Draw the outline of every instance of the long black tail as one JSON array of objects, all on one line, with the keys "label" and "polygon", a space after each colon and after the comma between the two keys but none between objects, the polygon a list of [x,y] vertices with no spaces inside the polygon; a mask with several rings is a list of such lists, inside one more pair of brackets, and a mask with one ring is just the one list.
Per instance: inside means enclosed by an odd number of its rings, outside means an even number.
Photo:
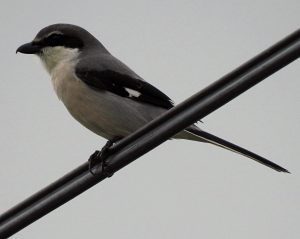
[{"label": "long black tail", "polygon": [[218,146],[234,152],[243,155],[260,163],[277,171],[280,172],[290,173],[289,171],[282,167],[260,156],[241,147],[227,141],[211,134],[196,128],[197,127],[189,127],[189,128],[184,131],[186,131],[194,135],[194,136],[199,137],[199,141],[202,141],[211,143]]}]

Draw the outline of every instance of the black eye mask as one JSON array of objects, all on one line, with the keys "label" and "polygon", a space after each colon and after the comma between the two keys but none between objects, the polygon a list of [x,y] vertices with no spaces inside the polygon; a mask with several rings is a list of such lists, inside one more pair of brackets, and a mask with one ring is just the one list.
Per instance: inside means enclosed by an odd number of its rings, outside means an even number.
[{"label": "black eye mask", "polygon": [[69,48],[79,48],[79,49],[83,47],[83,42],[78,38],[61,34],[58,34],[54,33],[42,40],[41,42],[37,43],[38,44],[44,47],[51,46],[51,47],[58,46],[63,46]]}]

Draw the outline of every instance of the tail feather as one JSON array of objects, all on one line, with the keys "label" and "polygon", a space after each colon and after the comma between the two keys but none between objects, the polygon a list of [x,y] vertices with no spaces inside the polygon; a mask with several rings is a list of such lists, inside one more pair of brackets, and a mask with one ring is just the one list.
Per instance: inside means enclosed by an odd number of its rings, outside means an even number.
[{"label": "tail feather", "polygon": [[282,167],[258,155],[239,146],[229,142],[225,140],[206,132],[196,128],[197,127],[191,127],[185,130],[186,131],[192,134],[197,137],[199,137],[199,141],[205,141],[218,146],[242,155],[247,157],[260,163],[277,171],[280,172],[290,173],[289,171]]}]

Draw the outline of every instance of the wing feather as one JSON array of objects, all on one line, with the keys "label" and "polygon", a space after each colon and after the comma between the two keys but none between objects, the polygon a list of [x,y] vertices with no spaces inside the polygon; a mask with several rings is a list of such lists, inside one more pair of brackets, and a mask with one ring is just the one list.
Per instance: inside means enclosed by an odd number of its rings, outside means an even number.
[{"label": "wing feather", "polygon": [[[138,76],[133,72],[126,66],[115,58],[114,59],[111,55],[104,57],[91,58],[85,59],[77,64],[75,72],[78,78],[84,82],[90,87],[98,91],[109,91],[113,93],[122,97],[126,97],[138,101],[150,104],[164,108],[169,109],[173,107],[173,103],[169,97],[159,90]],[[89,64],[90,61],[93,64]],[[98,61],[98,64],[94,63]]]}]

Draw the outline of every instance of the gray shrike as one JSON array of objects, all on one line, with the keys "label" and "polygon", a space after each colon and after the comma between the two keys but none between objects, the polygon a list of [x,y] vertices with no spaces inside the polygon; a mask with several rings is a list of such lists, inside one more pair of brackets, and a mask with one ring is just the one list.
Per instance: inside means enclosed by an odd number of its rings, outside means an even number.
[{"label": "gray shrike", "polygon": [[[55,91],[58,97],[64,104],[72,116],[88,129],[110,141],[127,136],[174,106],[170,98],[155,87],[145,81],[132,70],[119,60],[109,53],[107,49],[92,35],[87,31],[81,27],[69,24],[54,24],[41,29],[32,42],[23,45],[18,48],[17,52],[28,54],[36,54],[40,59],[51,76],[52,83]],[[280,172],[288,172],[287,170],[276,164],[258,155],[236,145],[204,131],[195,125],[192,125],[175,135],[174,138],[184,139],[210,143],[243,155]]]}]

